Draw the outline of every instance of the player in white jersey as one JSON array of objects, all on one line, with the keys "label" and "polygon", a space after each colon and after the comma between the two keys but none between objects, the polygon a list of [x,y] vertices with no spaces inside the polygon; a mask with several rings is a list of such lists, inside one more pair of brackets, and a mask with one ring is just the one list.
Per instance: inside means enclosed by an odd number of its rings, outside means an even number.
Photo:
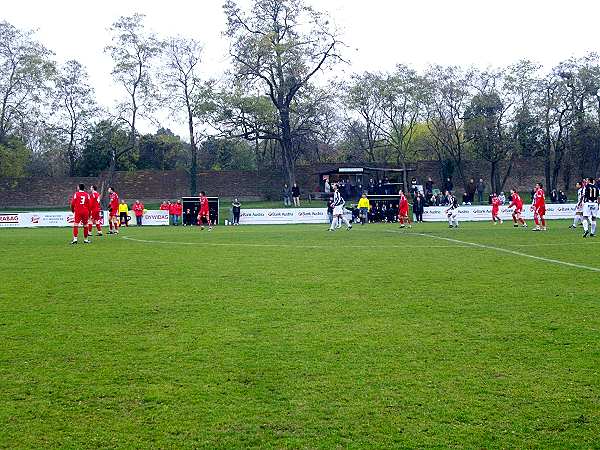
[{"label": "player in white jersey", "polygon": [[594,179],[590,177],[584,190],[583,199],[583,224],[584,232],[583,237],[585,238],[589,236],[594,237],[596,230],[596,220],[598,213],[600,194],[599,190],[595,183]]},{"label": "player in white jersey", "polygon": [[445,211],[447,215],[448,219],[449,228],[458,228],[458,202],[455,196],[448,192],[447,195],[449,206]]},{"label": "player in white jersey", "polygon": [[352,229],[352,226],[349,222],[344,216],[344,210],[345,202],[339,191],[337,184],[332,187],[334,191],[332,204],[334,209],[333,210],[333,219],[330,226],[329,231],[335,231],[335,229],[340,227],[342,222],[346,225],[348,230]]},{"label": "player in white jersey", "polygon": [[583,199],[585,186],[580,182],[576,182],[577,194],[577,201],[575,209],[575,213],[573,223],[570,227],[572,229],[576,228],[578,224],[582,222],[583,216]]}]

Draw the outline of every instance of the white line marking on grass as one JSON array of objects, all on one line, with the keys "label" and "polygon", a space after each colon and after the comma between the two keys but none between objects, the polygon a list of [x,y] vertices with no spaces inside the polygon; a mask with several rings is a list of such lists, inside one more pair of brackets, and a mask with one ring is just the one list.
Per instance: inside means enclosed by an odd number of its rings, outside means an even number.
[{"label": "white line marking on grass", "polygon": [[[193,245],[214,246],[237,247],[261,247],[284,248],[327,249],[326,245],[313,245],[273,244],[251,243],[229,243],[207,242],[185,242],[139,239],[126,236],[122,236],[121,239],[135,242],[152,244],[173,245]],[[427,245],[392,245],[381,245],[377,246],[369,245],[340,245],[340,247],[366,250],[375,248],[382,249],[389,249],[420,248],[424,249],[431,248],[454,248],[461,247],[468,248],[468,245],[461,246],[459,245],[439,245],[435,246]]]},{"label": "white line marking on grass", "polygon": [[559,260],[541,257],[499,247],[491,246],[449,238],[423,233],[415,233],[421,236],[427,237],[463,245],[467,245],[473,247],[498,251],[518,256],[520,256],[545,262],[555,264],[598,272],[600,272],[600,268],[593,267],[580,264],[572,263]]}]

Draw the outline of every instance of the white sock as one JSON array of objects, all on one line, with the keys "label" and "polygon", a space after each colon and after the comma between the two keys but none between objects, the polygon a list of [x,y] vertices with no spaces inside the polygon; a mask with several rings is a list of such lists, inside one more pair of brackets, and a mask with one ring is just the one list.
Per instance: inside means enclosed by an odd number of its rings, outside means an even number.
[{"label": "white sock", "polygon": [[349,222],[346,218],[345,216],[341,216],[342,222],[348,227],[350,227],[350,223]]},{"label": "white sock", "polygon": [[595,234],[596,230],[596,222],[594,219],[591,223],[591,234]]},{"label": "white sock", "polygon": [[582,221],[583,228],[585,232],[587,232],[589,227],[588,219],[586,218],[585,217]]},{"label": "white sock", "polygon": [[330,230],[334,230],[337,225],[338,219],[337,217],[334,217],[332,221],[330,226]]},{"label": "white sock", "polygon": [[581,223],[581,218],[583,218],[579,215],[577,215],[574,217],[573,226],[575,227],[577,226],[580,221]]}]

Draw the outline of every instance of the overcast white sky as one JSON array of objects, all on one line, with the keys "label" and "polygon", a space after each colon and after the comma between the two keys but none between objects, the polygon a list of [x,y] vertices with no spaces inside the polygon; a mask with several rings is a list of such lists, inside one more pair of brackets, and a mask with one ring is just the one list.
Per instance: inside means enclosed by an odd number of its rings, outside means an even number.
[{"label": "overcast white sky", "polygon": [[[327,10],[338,27],[343,30],[343,40],[349,45],[346,54],[352,65],[344,68],[343,73],[392,69],[396,63],[405,63],[424,69],[429,63],[487,66],[500,66],[525,58],[536,60],[549,67],[566,58],[600,50],[600,0],[308,0],[316,9]],[[111,106],[120,94],[110,78],[111,60],[102,52],[110,38],[107,29],[118,16],[139,12],[147,15],[147,27],[164,36],[178,34],[199,39],[205,46],[204,69],[208,76],[215,77],[227,67],[227,43],[221,36],[225,23],[221,0],[104,0],[95,2],[76,0],[1,0],[0,18],[20,28],[36,29],[38,39],[55,52],[57,60],[77,59],[86,66],[101,104]],[[184,128],[168,123],[175,130],[183,134]]]}]

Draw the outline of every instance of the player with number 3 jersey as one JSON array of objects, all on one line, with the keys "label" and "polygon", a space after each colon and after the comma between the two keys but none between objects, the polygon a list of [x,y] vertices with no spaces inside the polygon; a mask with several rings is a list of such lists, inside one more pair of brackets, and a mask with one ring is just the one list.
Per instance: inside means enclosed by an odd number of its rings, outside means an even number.
[{"label": "player with number 3 jersey", "polygon": [[90,208],[90,199],[89,194],[85,190],[85,186],[82,184],[78,184],[78,189],[74,194],[71,201],[71,210],[74,214],[73,233],[73,239],[71,244],[78,244],[78,232],[79,224],[82,224],[84,228],[84,243],[91,243],[88,239],[88,224]]}]

